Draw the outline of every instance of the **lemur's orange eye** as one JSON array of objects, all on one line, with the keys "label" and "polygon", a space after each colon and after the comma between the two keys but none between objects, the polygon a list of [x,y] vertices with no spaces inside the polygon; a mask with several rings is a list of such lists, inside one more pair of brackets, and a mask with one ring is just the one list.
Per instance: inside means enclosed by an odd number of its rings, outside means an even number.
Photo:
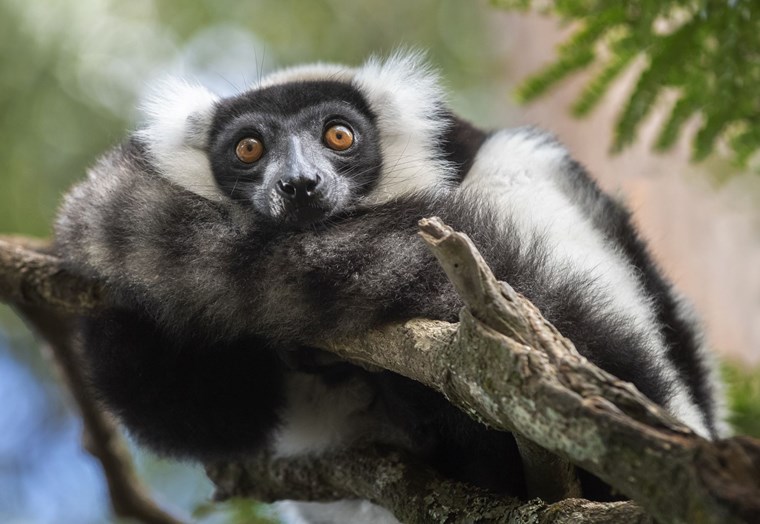
[{"label": "lemur's orange eye", "polygon": [[336,124],[327,129],[324,134],[324,143],[330,148],[337,151],[344,151],[353,145],[354,141],[354,137],[352,132],[346,125]]},{"label": "lemur's orange eye", "polygon": [[261,158],[264,152],[264,148],[262,142],[255,138],[251,137],[247,137],[239,141],[235,150],[237,158],[241,161],[248,164],[254,163]]}]

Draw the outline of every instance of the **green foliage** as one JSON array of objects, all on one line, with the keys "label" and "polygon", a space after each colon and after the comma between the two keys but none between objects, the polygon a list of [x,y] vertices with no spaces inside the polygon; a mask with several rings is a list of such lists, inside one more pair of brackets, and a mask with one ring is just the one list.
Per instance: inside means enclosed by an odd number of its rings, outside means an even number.
[{"label": "green foliage", "polygon": [[760,99],[755,91],[760,78],[760,4],[755,0],[629,0],[622,2],[595,0],[491,0],[500,7],[523,10],[533,8],[553,13],[578,27],[568,41],[560,48],[557,60],[524,83],[517,94],[522,101],[530,101],[542,95],[572,73],[593,66],[597,71],[574,105],[573,111],[578,117],[589,113],[600,100],[612,82],[640,56],[643,60],[637,82],[625,106],[617,117],[613,149],[618,151],[633,142],[639,127],[665,91],[676,91],[677,99],[655,143],[655,148],[662,151],[673,146],[687,121],[696,114],[701,117],[701,125],[693,140],[693,160],[702,160],[712,152],[719,138],[725,138],[738,164],[743,166],[754,152],[760,149]]},{"label": "green foliage", "polygon": [[[61,69],[73,69],[77,58],[63,45],[54,46],[43,41],[30,38],[18,14],[9,3],[0,3],[0,41],[3,51],[0,55],[0,200],[0,229],[4,232],[16,231],[42,235],[48,234],[52,215],[62,191],[69,185],[73,175],[80,175],[96,150],[103,150],[114,140],[110,130],[125,125],[122,120],[99,107],[84,100],[80,95],[62,85],[59,79]],[[84,144],[79,137],[89,137]]]},{"label": "green foliage", "polygon": [[216,522],[228,524],[276,524],[277,521],[271,517],[265,507],[260,503],[252,499],[246,498],[236,498],[221,502],[208,502],[198,505],[194,511],[193,516],[195,520],[201,523],[207,523],[211,524]]},{"label": "green foliage", "polygon": [[737,433],[751,435],[760,438],[760,367],[752,370],[730,364],[725,364],[722,369],[724,378],[727,385],[728,394],[729,421]]}]

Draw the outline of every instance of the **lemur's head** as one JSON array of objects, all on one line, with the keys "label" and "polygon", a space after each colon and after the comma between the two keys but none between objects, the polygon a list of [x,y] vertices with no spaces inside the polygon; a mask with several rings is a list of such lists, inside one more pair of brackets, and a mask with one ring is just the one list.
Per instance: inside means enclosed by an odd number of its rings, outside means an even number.
[{"label": "lemur's head", "polygon": [[258,213],[282,223],[300,225],[313,223],[344,209],[372,191],[379,179],[383,162],[380,150],[380,136],[375,116],[364,98],[349,84],[332,81],[305,81],[273,85],[221,101],[217,104],[209,137],[208,153],[213,174],[220,189],[233,200],[252,205]]},{"label": "lemur's head", "polygon": [[442,148],[443,137],[451,125],[437,77],[416,54],[397,54],[384,61],[372,59],[359,68],[322,64],[302,66],[273,73],[247,91],[229,98],[219,98],[202,87],[174,81],[168,82],[146,106],[147,126],[137,134],[153,158],[159,174],[204,198],[233,201],[252,208],[260,215],[283,225],[300,226],[314,223],[363,202],[379,203],[411,192],[446,190],[452,186],[455,170]]}]

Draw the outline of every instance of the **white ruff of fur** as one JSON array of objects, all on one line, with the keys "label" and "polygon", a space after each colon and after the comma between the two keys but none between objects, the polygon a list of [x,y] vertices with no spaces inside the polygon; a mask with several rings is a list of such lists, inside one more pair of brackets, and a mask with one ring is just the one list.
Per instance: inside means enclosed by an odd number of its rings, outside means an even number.
[{"label": "white ruff of fur", "polygon": [[[385,60],[372,58],[359,68],[320,63],[289,68],[270,74],[253,86],[253,90],[289,83],[320,80],[342,82],[353,85],[366,99],[377,118],[383,167],[378,183],[367,199],[370,203],[381,203],[397,197],[419,191],[446,191],[453,187],[453,166],[442,158],[438,142],[446,124],[442,120],[444,94],[437,74],[426,64],[421,53],[397,53]],[[169,180],[203,197],[216,200],[223,197],[214,181],[205,147],[217,97],[202,86],[171,79],[161,83],[143,107],[147,126],[136,134],[145,142],[159,172]]]},{"label": "white ruff of fur", "polygon": [[145,120],[145,127],[137,132],[136,136],[145,143],[158,171],[169,180],[186,189],[211,200],[219,200],[222,196],[213,177],[208,157],[205,150],[208,129],[218,97],[201,85],[194,85],[179,79],[166,79],[160,83],[142,107]]},{"label": "white ruff of fur", "polygon": [[372,202],[384,202],[399,196],[419,191],[444,191],[454,188],[453,178],[454,166],[441,157],[439,142],[444,126],[441,113],[444,109],[444,93],[437,74],[425,63],[422,55],[418,53],[396,53],[384,62],[373,58],[357,71],[353,84],[365,95],[378,119],[377,124],[380,130],[384,167],[382,175],[377,186],[370,197]]}]

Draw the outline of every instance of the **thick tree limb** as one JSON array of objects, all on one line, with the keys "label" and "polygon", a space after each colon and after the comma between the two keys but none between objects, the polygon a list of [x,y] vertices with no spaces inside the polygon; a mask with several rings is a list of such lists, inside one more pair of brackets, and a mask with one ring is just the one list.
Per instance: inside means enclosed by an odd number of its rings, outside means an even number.
[{"label": "thick tree limb", "polygon": [[[432,220],[421,224],[424,236],[467,305],[459,325],[419,320],[388,326],[355,340],[314,341],[320,346],[354,362],[380,367],[408,376],[444,393],[457,406],[494,427],[509,430],[565,459],[589,470],[641,504],[647,512],[662,522],[760,522],[760,444],[756,440],[740,437],[712,443],[698,437],[640,394],[634,387],[591,365],[549,324],[531,304],[505,284],[497,282],[467,238]],[[0,255],[0,300],[46,302],[63,311],[88,311],[99,304],[97,286],[71,279],[72,301],[46,288],[44,268],[30,273],[43,276],[26,279],[2,268],[6,260],[17,261],[23,250],[14,243],[15,256]],[[306,468],[302,459],[291,464],[280,461],[275,469],[257,468],[240,470],[254,474],[256,482],[268,482],[267,470],[277,479],[279,468]],[[537,454],[536,467],[562,472],[566,464],[550,465],[536,446],[523,455]],[[572,492],[572,475],[559,484],[559,491]],[[254,481],[242,474],[237,481],[250,484]],[[349,481],[341,496],[354,489]],[[57,269],[49,278],[64,278]],[[355,493],[373,499],[370,492]],[[316,458],[310,467],[320,468]],[[9,247],[0,243],[0,253]],[[336,466],[324,464],[326,471]]]},{"label": "thick tree limb", "polygon": [[8,303],[33,307],[40,306],[61,313],[85,313],[103,305],[103,293],[100,285],[83,279],[64,270],[59,259],[46,253],[47,244],[37,240],[21,237],[0,237],[0,301]]},{"label": "thick tree limb", "polygon": [[265,501],[274,501],[290,498],[318,501],[361,498],[369,500],[390,510],[403,522],[480,522],[514,524],[529,522],[544,524],[576,524],[581,514],[585,523],[642,524],[652,522],[639,507],[629,502],[608,504],[591,502],[580,499],[568,499],[549,505],[537,499],[527,503],[516,498],[500,497],[483,490],[445,479],[413,458],[398,452],[371,447],[344,451],[324,456],[295,459],[278,459],[263,455],[246,463],[221,464],[207,467],[207,473],[218,487],[217,497],[223,499],[235,496],[246,496]]}]

